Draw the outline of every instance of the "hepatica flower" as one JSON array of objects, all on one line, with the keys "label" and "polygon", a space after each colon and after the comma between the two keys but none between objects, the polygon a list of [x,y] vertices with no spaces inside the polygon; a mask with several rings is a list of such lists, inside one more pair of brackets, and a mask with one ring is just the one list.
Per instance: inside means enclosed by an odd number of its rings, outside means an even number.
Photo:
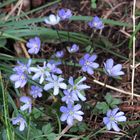
[{"label": "hepatica flower", "polygon": [[53,25],[55,25],[59,23],[60,21],[60,17],[57,15],[52,14],[50,15],[46,18],[44,19],[46,20],[44,20],[46,24]]},{"label": "hepatica flower", "polygon": [[46,90],[46,91],[53,88],[54,89],[53,93],[54,95],[58,95],[59,91],[59,87],[61,89],[66,89],[67,87],[67,86],[63,81],[65,80],[62,78],[52,74],[52,77],[45,78],[47,79],[45,80],[49,83],[44,86],[44,90]]},{"label": "hepatica flower", "polygon": [[62,74],[62,70],[60,68],[56,68],[58,67],[54,64],[48,63],[47,66],[47,68],[49,72],[54,74],[54,73],[58,74]]},{"label": "hepatica flower", "polygon": [[77,79],[74,81],[73,77],[70,77],[69,80],[70,87],[69,88],[70,91],[77,96],[77,98],[75,96],[74,96],[77,101],[77,99],[78,98],[82,100],[83,101],[87,100],[86,99],[86,97],[80,92],[82,92],[86,89],[90,88],[90,86],[86,86],[88,85],[81,83],[86,80],[86,77],[81,78],[77,83]]},{"label": "hepatica flower", "polygon": [[67,121],[67,124],[70,126],[74,125],[74,120],[80,121],[84,120],[83,119],[82,115],[84,114],[81,110],[80,112],[81,106],[80,104],[75,105],[69,104],[68,103],[67,107],[63,106],[60,107],[60,111],[63,113],[60,118],[61,121]]},{"label": "hepatica flower", "polygon": [[28,110],[29,112],[30,113],[31,113],[32,103],[32,101],[30,97],[26,96],[22,96],[21,98],[20,96],[20,101],[25,104],[19,108],[21,109],[19,110],[23,111]]},{"label": "hepatica flower", "polygon": [[71,45],[73,46],[67,48],[68,52],[70,53],[74,53],[78,51],[79,50],[79,46],[75,44]]},{"label": "hepatica flower", "polygon": [[94,17],[93,18],[89,23],[88,21],[88,25],[91,27],[89,28],[102,29],[104,28],[104,25],[102,21],[99,17],[96,16]]},{"label": "hepatica flower", "polygon": [[108,110],[106,115],[108,116],[106,117],[105,118],[104,116],[103,121],[109,131],[110,130],[113,128],[115,131],[120,131],[120,129],[117,124],[119,122],[125,122],[126,121],[126,117],[124,116],[124,112],[120,112],[122,111],[118,112],[119,108],[116,108],[112,110]]},{"label": "hepatica flower", "polygon": [[117,77],[121,75],[124,75],[124,73],[122,70],[121,72],[122,66],[121,64],[116,64],[118,65],[113,66],[114,64],[114,60],[112,59],[107,59],[105,63],[104,64],[104,68],[105,72],[108,76],[116,78]]},{"label": "hepatica flower", "polygon": [[13,71],[17,72],[21,72],[30,73],[30,69],[31,61],[33,60],[29,59],[27,64],[25,64],[19,61],[17,61],[18,65],[19,66],[15,66],[13,69]]},{"label": "hepatica flower", "polygon": [[57,51],[55,54],[56,57],[58,58],[62,58],[64,55],[64,51],[63,50],[61,51]]},{"label": "hepatica flower", "polygon": [[44,62],[43,67],[40,67],[38,64],[37,67],[30,67],[30,71],[35,73],[32,78],[34,80],[39,79],[40,77],[39,83],[42,84],[46,77],[47,76],[51,75],[50,74],[47,69],[46,62]]},{"label": "hepatica flower", "polygon": [[42,90],[43,92],[42,88],[41,88],[37,86],[31,86],[30,92],[30,96],[31,94],[33,98],[42,97]]},{"label": "hepatica flower", "polygon": [[38,37],[34,37],[36,38],[31,38],[27,43],[26,45],[28,49],[29,47],[28,53],[31,54],[37,54],[39,52],[41,44],[40,38]]},{"label": "hepatica flower", "polygon": [[72,13],[70,9],[65,9],[67,10],[64,9],[62,9],[58,11],[58,15],[62,20],[69,19],[72,15]]},{"label": "hepatica flower", "polygon": [[21,115],[18,116],[11,119],[13,125],[19,125],[19,131],[23,131],[27,125],[27,124],[24,118],[21,117]]},{"label": "hepatica flower", "polygon": [[76,94],[75,93],[68,90],[64,90],[63,92],[65,96],[64,97],[63,96],[61,100],[67,104],[71,103],[72,105],[74,102],[75,101],[79,101],[79,100]]},{"label": "hepatica flower", "polygon": [[21,72],[17,72],[16,74],[12,74],[10,77],[10,80],[14,82],[15,86],[15,88],[17,88],[22,87],[20,88],[24,87],[27,82],[27,75],[25,73]]},{"label": "hepatica flower", "polygon": [[82,69],[85,73],[86,72],[91,75],[94,73],[94,69],[97,69],[99,66],[99,64],[93,61],[95,61],[97,57],[97,56],[98,55],[94,54],[90,56],[89,54],[85,54],[83,58],[80,59],[79,63],[82,67]]}]

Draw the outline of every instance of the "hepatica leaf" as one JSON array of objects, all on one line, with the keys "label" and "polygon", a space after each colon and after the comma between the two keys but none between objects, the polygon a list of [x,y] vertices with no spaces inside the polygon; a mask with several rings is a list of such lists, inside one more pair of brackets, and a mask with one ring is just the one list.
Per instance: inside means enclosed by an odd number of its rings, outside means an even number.
[{"label": "hepatica leaf", "polygon": [[50,134],[53,130],[53,128],[49,122],[48,124],[43,126],[42,128],[42,132],[45,134]]},{"label": "hepatica leaf", "polygon": [[97,7],[96,0],[91,0],[91,7],[94,9]]}]

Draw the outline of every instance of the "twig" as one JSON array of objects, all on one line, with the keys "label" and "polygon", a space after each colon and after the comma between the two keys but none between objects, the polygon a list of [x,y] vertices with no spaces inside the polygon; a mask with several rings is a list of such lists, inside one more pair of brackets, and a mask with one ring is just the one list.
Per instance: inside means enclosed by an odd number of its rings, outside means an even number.
[{"label": "twig", "polygon": [[[125,91],[111,86],[110,85],[106,85],[106,87],[105,84],[97,80],[93,80],[93,82],[102,86],[104,86],[107,88],[111,89],[118,92],[129,95],[132,95],[132,93],[130,92]],[[133,96],[137,97],[140,97],[140,95],[136,94],[135,95],[133,92]]]},{"label": "twig", "polygon": [[69,130],[71,126],[69,126],[67,125],[62,131],[60,134],[55,140],[60,140],[61,137]]},{"label": "twig", "polygon": [[27,51],[23,43],[20,42],[20,45],[26,57],[26,58],[30,58],[30,56]]},{"label": "twig", "polygon": [[136,69],[139,65],[140,67],[140,63],[139,63],[135,65],[135,67]]},{"label": "twig", "polygon": [[8,20],[8,19],[14,12],[19,6],[23,1],[24,0],[19,0],[14,7],[13,9],[12,7],[12,9],[8,15],[4,18],[5,21]]},{"label": "twig", "polygon": [[117,9],[119,7],[127,3],[128,2],[123,2],[121,3],[120,3],[107,12],[107,13],[104,17],[104,19],[106,19],[111,15],[113,11]]},{"label": "twig", "polygon": [[[134,34],[133,39],[133,53],[132,51],[133,55],[132,70],[132,74],[131,85],[131,94],[132,92],[131,99],[133,100],[134,92],[134,88],[135,74],[135,41],[136,39]],[[135,12],[136,4],[136,0],[134,0],[133,3],[133,17],[132,15],[133,21],[133,34],[135,31]],[[133,105],[133,101],[132,102]]]}]

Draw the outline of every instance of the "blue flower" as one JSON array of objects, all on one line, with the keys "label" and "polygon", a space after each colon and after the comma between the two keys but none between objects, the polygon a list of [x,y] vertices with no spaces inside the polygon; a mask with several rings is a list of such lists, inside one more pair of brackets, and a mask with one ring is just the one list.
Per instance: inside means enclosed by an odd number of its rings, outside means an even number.
[{"label": "blue flower", "polygon": [[79,101],[79,100],[77,96],[74,92],[70,92],[69,90],[64,90],[63,93],[65,94],[64,98],[63,96],[61,100],[67,104],[72,103],[73,105],[74,101],[78,101]]},{"label": "blue flower", "polygon": [[62,49],[61,51],[57,51],[55,54],[56,57],[58,58],[62,58],[64,55],[64,51]]},{"label": "blue flower", "polygon": [[70,9],[65,9],[67,10],[64,9],[62,9],[58,11],[58,15],[62,20],[69,19],[72,15],[72,13]]},{"label": "blue flower", "polygon": [[81,121],[83,120],[83,117],[81,115],[85,114],[81,111],[80,112],[81,106],[82,105],[78,104],[73,106],[72,104],[68,104],[67,107],[63,106],[60,107],[60,111],[63,113],[60,118],[61,121],[67,121],[67,124],[70,126],[74,125],[74,120]]},{"label": "blue flower", "polygon": [[42,97],[42,90],[43,92],[42,88],[41,88],[37,86],[31,86],[30,92],[30,96],[31,94],[33,98]]},{"label": "blue flower", "polygon": [[22,119],[24,118],[20,115],[11,119],[13,125],[19,125],[19,131],[23,131],[27,125],[26,121],[24,120],[26,119]]},{"label": "blue flower", "polygon": [[79,98],[83,101],[87,100],[86,99],[86,97],[82,94],[83,90],[90,88],[90,86],[86,86],[88,85],[81,83],[86,80],[86,77],[81,78],[78,82],[77,79],[74,81],[72,76],[71,78],[70,76],[69,81],[69,85],[70,83],[69,87],[70,85],[69,89],[71,92],[77,96],[78,97],[74,99],[78,100],[76,99]]},{"label": "blue flower", "polygon": [[110,130],[113,128],[115,131],[120,131],[120,129],[117,124],[119,122],[125,122],[126,121],[126,117],[124,116],[124,112],[118,112],[119,108],[116,108],[112,110],[108,110],[106,115],[108,116],[106,117],[105,118],[104,116],[103,121],[109,131]]},{"label": "blue flower", "polygon": [[55,73],[58,74],[62,74],[62,70],[59,68],[57,68],[55,64],[47,63],[47,68],[49,72],[55,74]]},{"label": "blue flower", "polygon": [[27,75],[25,73],[21,72],[17,72],[16,74],[13,74],[10,76],[10,80],[14,82],[15,84],[15,88],[17,88],[22,87],[20,88],[24,87],[27,82]]},{"label": "blue flower", "polygon": [[17,72],[21,72],[30,73],[30,66],[32,61],[33,60],[29,59],[27,64],[25,64],[19,61],[17,61],[18,65],[19,66],[15,66],[13,69],[13,71]]},{"label": "blue flower", "polygon": [[82,67],[82,69],[83,71],[88,73],[89,74],[91,75],[95,72],[93,70],[98,68],[99,66],[99,64],[94,62],[96,60],[97,56],[98,55],[94,54],[90,56],[89,54],[85,54],[83,58],[80,59],[79,63]]},{"label": "blue flower", "polygon": [[89,23],[88,21],[88,25],[91,27],[89,28],[102,29],[104,28],[104,25],[102,21],[99,17],[96,16],[94,17],[93,18]]},{"label": "blue flower", "polygon": [[24,102],[24,105],[20,107],[21,112],[22,111],[29,110],[29,113],[31,113],[32,103],[32,101],[30,97],[26,96],[22,96],[21,98],[20,96],[20,100],[23,104]]},{"label": "blue flower", "polygon": [[55,25],[59,23],[60,22],[60,18],[57,14],[56,16],[53,14],[49,15],[46,19],[45,17],[45,20],[44,20],[46,24],[53,25]]},{"label": "blue flower", "polygon": [[78,51],[79,50],[79,46],[75,44],[74,43],[71,47],[67,47],[68,52],[70,53],[74,53]]},{"label": "blue flower", "polygon": [[46,62],[44,62],[43,67],[40,67],[38,64],[37,67],[30,67],[30,71],[35,73],[32,78],[34,80],[39,79],[40,77],[39,83],[42,84],[46,77],[46,76],[50,76],[50,74],[47,69]]},{"label": "blue flower", "polygon": [[105,72],[108,76],[116,78],[117,77],[121,75],[124,75],[124,73],[122,70],[121,72],[122,66],[121,64],[118,64],[114,66],[113,67],[114,61],[113,59],[107,59],[107,60],[104,64],[104,68]]},{"label": "blue flower", "polygon": [[68,88],[67,87],[67,86],[64,82],[63,84],[64,79],[55,75],[52,74],[52,77],[50,77],[46,78],[46,82],[47,80],[48,82],[49,83],[44,86],[44,90],[46,90],[46,91],[53,88],[54,89],[53,93],[54,95],[58,95],[59,91],[59,88],[64,89]]},{"label": "blue flower", "polygon": [[37,54],[39,52],[41,44],[40,38],[36,37],[35,38],[31,38],[27,43],[26,45],[28,49],[29,47],[28,53],[31,54]]}]

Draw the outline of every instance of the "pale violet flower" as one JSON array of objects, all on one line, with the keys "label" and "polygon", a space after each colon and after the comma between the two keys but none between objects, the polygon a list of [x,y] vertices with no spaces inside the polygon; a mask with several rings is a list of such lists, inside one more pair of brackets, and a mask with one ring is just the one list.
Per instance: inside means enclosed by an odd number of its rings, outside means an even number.
[{"label": "pale violet flower", "polygon": [[72,15],[72,13],[70,9],[65,9],[67,10],[63,9],[60,9],[58,12],[58,16],[63,20],[69,19]]},{"label": "pale violet flower", "polygon": [[74,53],[78,51],[79,50],[79,46],[75,44],[74,43],[71,47],[67,47],[68,52],[70,53]]},{"label": "pale violet flower", "polygon": [[87,84],[83,84],[83,81],[87,80],[86,79],[86,77],[84,77],[80,79],[77,81],[77,79],[74,81],[73,77],[70,77],[69,80],[69,90],[74,93],[77,97],[83,101],[87,100],[86,99],[86,98],[82,93],[84,90],[90,88],[90,86],[85,85]]},{"label": "pale violet flower", "polygon": [[64,55],[64,51],[62,49],[61,51],[57,51],[55,54],[56,57],[58,58],[62,58]]},{"label": "pale violet flower", "polygon": [[122,66],[121,64],[116,64],[118,65],[113,66],[114,64],[114,60],[112,59],[107,59],[105,63],[104,64],[104,68],[105,72],[108,76],[116,78],[117,77],[121,75],[124,75],[124,73],[122,70],[121,72]]},{"label": "pale violet flower", "polygon": [[29,59],[26,65],[26,63],[19,62],[21,61],[17,61],[18,65],[13,68],[13,71],[17,72],[21,72],[30,73],[30,66],[32,61],[33,60]]},{"label": "pale violet flower", "polygon": [[38,65],[36,66],[38,67],[30,67],[30,71],[35,73],[32,78],[32,80],[35,80],[40,78],[39,83],[42,84],[46,77],[46,76],[50,76],[50,74],[47,69],[46,62],[44,62],[43,67],[42,67]]},{"label": "pale violet flower", "polygon": [[74,102],[75,101],[79,101],[79,100],[76,94],[75,93],[68,90],[64,90],[63,92],[65,96],[64,97],[63,96],[61,100],[67,104],[71,103],[72,105]]},{"label": "pale violet flower", "polygon": [[33,98],[42,97],[42,90],[43,92],[42,88],[41,88],[37,86],[31,86],[30,92],[30,96],[31,94]]},{"label": "pale violet flower", "polygon": [[103,29],[104,27],[104,25],[102,21],[99,17],[95,16],[96,17],[92,17],[94,18],[87,24],[91,27],[89,28],[99,29]]},{"label": "pale violet flower", "polygon": [[31,38],[27,43],[26,45],[28,49],[29,47],[28,53],[31,54],[37,54],[39,52],[41,44],[40,38],[38,37],[34,37],[36,38]]},{"label": "pale violet flower", "polygon": [[113,128],[115,131],[119,132],[117,131],[120,131],[120,129],[117,124],[119,122],[125,122],[126,121],[126,117],[124,116],[124,112],[120,112],[122,111],[118,112],[119,110],[119,108],[116,108],[112,110],[108,110],[106,115],[108,116],[106,117],[105,118],[104,116],[103,121],[109,131],[110,130]]},{"label": "pale violet flower", "polygon": [[14,82],[15,86],[15,88],[20,88],[18,87],[22,88],[26,85],[27,81],[27,75],[25,73],[21,72],[16,72],[18,73],[13,74],[10,76],[10,80]]},{"label": "pale violet flower", "polygon": [[57,66],[55,64],[47,63],[47,68],[49,72],[55,74],[55,73],[58,74],[62,74],[62,70],[59,68],[57,68]]},{"label": "pale violet flower", "polygon": [[46,90],[46,91],[53,88],[54,89],[53,93],[54,95],[58,95],[59,91],[59,87],[61,89],[66,89],[67,87],[67,86],[64,82],[63,83],[64,79],[58,76],[52,74],[52,77],[50,77],[46,78],[46,80],[48,83],[44,86],[44,90]]},{"label": "pale violet flower", "polygon": [[52,14],[50,15],[49,16],[44,19],[46,20],[44,20],[46,24],[53,25],[55,25],[59,23],[60,21],[60,17],[57,15]]},{"label": "pale violet flower", "polygon": [[97,55],[95,54],[91,55],[89,54],[85,54],[83,58],[80,59],[79,63],[82,67],[82,69],[85,73],[86,72],[91,75],[94,73],[94,69],[97,69],[99,66],[99,64],[95,62],[93,62],[97,59]]},{"label": "pale violet flower", "polygon": [[20,115],[18,115],[18,116],[11,119],[13,125],[19,125],[19,131],[23,131],[27,125],[27,124],[24,118]]},{"label": "pale violet flower", "polygon": [[20,96],[20,101],[25,104],[19,108],[21,109],[19,110],[23,111],[28,110],[29,112],[30,113],[31,113],[32,103],[32,101],[30,97],[26,96],[22,96],[21,98]]},{"label": "pale violet flower", "polygon": [[79,104],[76,105],[68,104],[67,107],[63,106],[60,107],[60,111],[63,113],[60,118],[61,121],[67,121],[67,124],[70,126],[74,125],[74,120],[80,121],[80,123],[83,119],[82,115],[85,114],[79,109],[81,109],[81,105]]}]

